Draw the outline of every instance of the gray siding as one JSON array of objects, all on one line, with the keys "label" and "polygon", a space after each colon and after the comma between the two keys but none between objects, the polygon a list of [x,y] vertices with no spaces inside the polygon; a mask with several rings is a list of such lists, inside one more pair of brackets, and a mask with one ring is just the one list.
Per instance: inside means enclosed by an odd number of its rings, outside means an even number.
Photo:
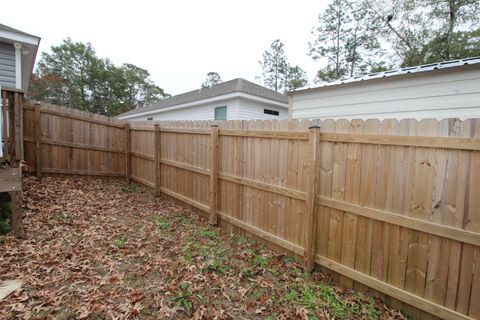
[{"label": "gray siding", "polygon": [[0,85],[2,86],[15,88],[16,83],[15,78],[15,50],[12,44],[0,43]]}]

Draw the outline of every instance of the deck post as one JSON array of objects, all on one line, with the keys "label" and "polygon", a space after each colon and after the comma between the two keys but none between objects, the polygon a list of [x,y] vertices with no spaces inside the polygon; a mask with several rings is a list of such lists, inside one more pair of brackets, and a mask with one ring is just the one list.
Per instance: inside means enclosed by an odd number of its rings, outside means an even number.
[{"label": "deck post", "polygon": [[210,224],[215,225],[217,224],[218,190],[218,181],[219,159],[218,149],[219,145],[219,132],[218,125],[212,125],[210,134],[211,138],[210,145],[210,184],[209,195],[210,213],[209,220]]},{"label": "deck post", "polygon": [[304,265],[305,271],[310,272],[314,270],[315,254],[315,240],[317,219],[316,214],[316,197],[318,181],[317,180],[319,168],[319,152],[318,152],[320,133],[320,126],[309,126],[309,135],[307,157],[308,164],[306,194],[306,205],[305,228],[305,248]]},{"label": "deck post", "polygon": [[155,152],[154,156],[155,166],[155,195],[158,196],[160,195],[161,179],[161,165],[160,161],[161,157],[161,132],[159,124],[155,124],[154,127],[154,144]]}]

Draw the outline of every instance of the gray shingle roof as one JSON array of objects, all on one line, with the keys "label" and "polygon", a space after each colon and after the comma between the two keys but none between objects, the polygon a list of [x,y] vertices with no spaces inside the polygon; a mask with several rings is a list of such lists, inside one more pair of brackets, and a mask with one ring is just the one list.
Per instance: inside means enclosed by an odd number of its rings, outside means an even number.
[{"label": "gray shingle roof", "polygon": [[121,114],[118,117],[128,116],[159,109],[206,99],[236,92],[241,92],[287,104],[288,100],[287,96],[251,82],[240,78],[237,79],[226,81],[208,88],[202,88],[174,96],[170,98],[167,98],[153,104]]}]

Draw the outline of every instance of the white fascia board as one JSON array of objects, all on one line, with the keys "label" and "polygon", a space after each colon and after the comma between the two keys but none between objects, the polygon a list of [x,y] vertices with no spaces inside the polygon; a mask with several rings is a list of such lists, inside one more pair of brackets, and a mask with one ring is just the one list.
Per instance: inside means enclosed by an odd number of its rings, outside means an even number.
[{"label": "white fascia board", "polygon": [[142,116],[161,113],[180,109],[187,108],[210,103],[236,98],[243,98],[263,103],[267,103],[281,107],[288,108],[288,104],[256,96],[241,92],[236,92],[224,95],[195,101],[165,108],[157,109],[125,116],[118,117],[119,120],[124,120],[137,117]]},{"label": "white fascia board", "polygon": [[30,36],[22,34],[15,33],[10,31],[2,30],[0,30],[0,38],[2,38],[10,40],[13,42],[18,42],[38,46],[40,39],[40,38],[34,36]]},{"label": "white fascia board", "polygon": [[257,102],[264,103],[287,109],[288,109],[288,103],[285,103],[257,96],[248,94],[241,92],[243,93],[239,93],[238,97],[244,98],[250,100]]}]

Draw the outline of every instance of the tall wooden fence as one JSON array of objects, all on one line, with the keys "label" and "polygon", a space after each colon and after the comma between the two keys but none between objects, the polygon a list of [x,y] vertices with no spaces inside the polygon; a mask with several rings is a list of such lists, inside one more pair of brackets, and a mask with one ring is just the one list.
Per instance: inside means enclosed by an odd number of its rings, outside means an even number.
[{"label": "tall wooden fence", "polygon": [[125,124],[114,119],[77,110],[49,105],[24,105],[24,143],[26,167],[26,171],[36,171],[39,176],[43,174],[70,174],[108,176],[125,176],[126,158]]},{"label": "tall wooden fence", "polygon": [[[306,268],[311,269],[314,264],[330,272],[345,286],[360,289],[368,288],[395,306],[416,317],[426,317],[424,312],[445,319],[479,319],[480,313],[480,120],[438,120],[296,121],[231,121],[218,123],[218,127],[212,122],[170,122],[121,124],[103,119],[92,124],[83,114],[80,120],[70,115],[65,117],[49,109],[40,112],[41,132],[34,140],[27,132],[35,132],[32,127],[26,130],[26,151],[28,165],[43,172],[106,175],[122,175],[208,213],[213,224],[217,219],[304,258]],[[38,146],[36,152],[42,163],[34,165],[33,139]]]}]

